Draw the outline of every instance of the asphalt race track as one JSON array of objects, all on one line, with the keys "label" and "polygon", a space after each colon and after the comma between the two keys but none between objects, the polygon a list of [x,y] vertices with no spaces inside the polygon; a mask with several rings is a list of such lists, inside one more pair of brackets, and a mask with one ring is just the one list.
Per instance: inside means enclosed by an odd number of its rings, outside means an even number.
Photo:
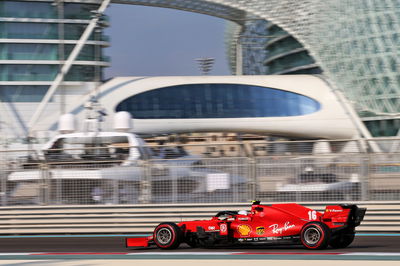
[{"label": "asphalt race track", "polygon": [[[209,249],[199,248],[193,249],[183,244],[179,249],[166,251],[153,247],[147,248],[125,249],[125,237],[121,236],[106,237],[102,236],[84,237],[71,236],[67,237],[23,237],[11,236],[9,237],[0,237],[0,253],[42,252],[55,253],[101,253],[105,254],[110,253],[133,253],[138,252],[142,254],[146,253],[165,252],[171,253],[175,252],[206,253],[236,252],[255,253],[287,254],[300,253],[306,253],[311,251],[305,249],[300,246],[245,246],[237,246],[232,248],[220,247]],[[361,235],[356,237],[355,241],[348,247],[344,249],[329,249],[312,251],[312,253],[339,253],[343,252],[382,253],[400,253],[400,235],[385,236],[377,235]]]},{"label": "asphalt race track", "polygon": [[290,266],[294,265],[303,266],[318,266],[322,264],[329,266],[335,266],[339,263],[344,266],[374,266],[378,263],[382,266],[398,266],[400,261],[400,234],[384,234],[372,235],[358,235],[350,247],[343,249],[307,250],[299,246],[238,246],[230,248],[220,247],[209,249],[192,249],[185,245],[175,250],[161,250],[155,247],[130,249],[125,248],[125,236],[40,236],[0,236],[0,265],[24,265],[41,266],[46,265],[69,266],[84,266],[91,265],[102,266],[117,265],[121,266],[130,265],[152,266],[162,264],[166,266],[199,266],[217,264],[223,266],[242,266],[244,261],[251,261],[251,266],[263,266],[266,262],[270,265]]}]

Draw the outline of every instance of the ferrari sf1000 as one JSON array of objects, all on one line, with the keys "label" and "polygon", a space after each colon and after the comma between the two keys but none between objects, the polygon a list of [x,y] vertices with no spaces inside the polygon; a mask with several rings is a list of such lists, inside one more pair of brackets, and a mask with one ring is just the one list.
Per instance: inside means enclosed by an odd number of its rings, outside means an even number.
[{"label": "ferrari sf1000", "polygon": [[301,244],[308,249],[324,249],[329,245],[334,248],[345,248],[353,242],[355,235],[355,229],[362,221],[366,212],[366,208],[359,208],[355,205],[331,205],[326,207],[323,213],[314,210],[294,203],[284,204],[261,205],[258,201],[253,203],[250,211],[221,211],[209,220],[184,221],[177,224],[168,222],[161,223],[154,230],[152,236],[139,238],[126,238],[126,247],[147,247],[153,244],[162,249],[175,249],[182,243],[186,243],[192,247],[210,247],[217,245],[256,244],[276,243],[283,244]]}]

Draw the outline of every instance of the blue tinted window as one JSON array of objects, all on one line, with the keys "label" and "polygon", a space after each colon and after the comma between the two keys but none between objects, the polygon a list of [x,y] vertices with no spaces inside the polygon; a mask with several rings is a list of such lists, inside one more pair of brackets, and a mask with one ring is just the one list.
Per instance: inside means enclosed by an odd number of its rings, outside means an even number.
[{"label": "blue tinted window", "polygon": [[271,88],[257,86],[237,84],[188,84],[161,88],[141,93],[128,98],[116,106],[116,111],[126,111],[130,112],[133,118],[142,119],[163,119],[186,118],[228,118],[251,117],[274,117],[306,115],[320,110],[320,104],[316,101],[308,97],[294,93]]},{"label": "blue tinted window", "polygon": [[11,1],[0,1],[0,16],[8,17],[29,18],[56,18],[56,8],[49,1],[48,3],[42,2]]},{"label": "blue tinted window", "polygon": [[3,102],[40,102],[44,96],[48,89],[48,86],[29,86],[19,85],[13,86],[9,85],[11,86],[1,86],[0,95],[0,100]]}]

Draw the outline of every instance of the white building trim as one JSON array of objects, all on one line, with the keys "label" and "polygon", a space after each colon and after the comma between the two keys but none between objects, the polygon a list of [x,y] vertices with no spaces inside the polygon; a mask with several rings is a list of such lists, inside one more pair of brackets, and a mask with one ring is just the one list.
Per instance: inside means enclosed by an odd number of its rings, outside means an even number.
[{"label": "white building trim", "polygon": [[[98,89],[99,100],[109,115],[106,122],[106,126],[111,123],[117,105],[124,100],[134,95],[151,90],[177,85],[207,83],[242,84],[273,88],[296,93],[309,97],[319,102],[322,108],[318,111],[307,115],[284,117],[215,118],[211,119],[137,119],[133,118],[133,132],[138,133],[149,133],[156,134],[194,132],[214,132],[218,131],[235,132],[260,133],[297,138],[320,139],[345,139],[357,136],[357,130],[346,112],[325,81],[315,76],[309,75],[272,75],[270,76],[205,76],[149,77],[129,77],[112,79]],[[90,98],[90,94],[79,103],[71,104],[68,107],[69,112],[75,114],[78,120],[83,119],[84,115],[82,105]],[[57,115],[39,122],[36,129],[56,129]]]}]

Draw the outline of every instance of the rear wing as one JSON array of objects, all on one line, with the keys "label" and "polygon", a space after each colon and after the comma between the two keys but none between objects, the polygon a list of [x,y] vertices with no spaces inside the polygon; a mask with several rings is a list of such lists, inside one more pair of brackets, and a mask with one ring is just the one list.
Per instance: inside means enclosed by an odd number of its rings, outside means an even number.
[{"label": "rear wing", "polygon": [[360,225],[361,222],[364,218],[366,212],[366,208],[360,208],[356,205],[352,204],[342,204],[340,205],[336,205],[326,206],[325,212],[322,216],[322,220],[325,222],[332,223],[332,227],[334,227],[342,225],[346,225],[353,228]]},{"label": "rear wing", "polygon": [[360,208],[356,205],[342,204],[344,205],[339,205],[343,208],[346,209],[350,209],[350,213],[347,221],[350,226],[354,226],[355,227],[359,225],[360,225],[361,221],[363,220],[367,209],[365,208]]}]

